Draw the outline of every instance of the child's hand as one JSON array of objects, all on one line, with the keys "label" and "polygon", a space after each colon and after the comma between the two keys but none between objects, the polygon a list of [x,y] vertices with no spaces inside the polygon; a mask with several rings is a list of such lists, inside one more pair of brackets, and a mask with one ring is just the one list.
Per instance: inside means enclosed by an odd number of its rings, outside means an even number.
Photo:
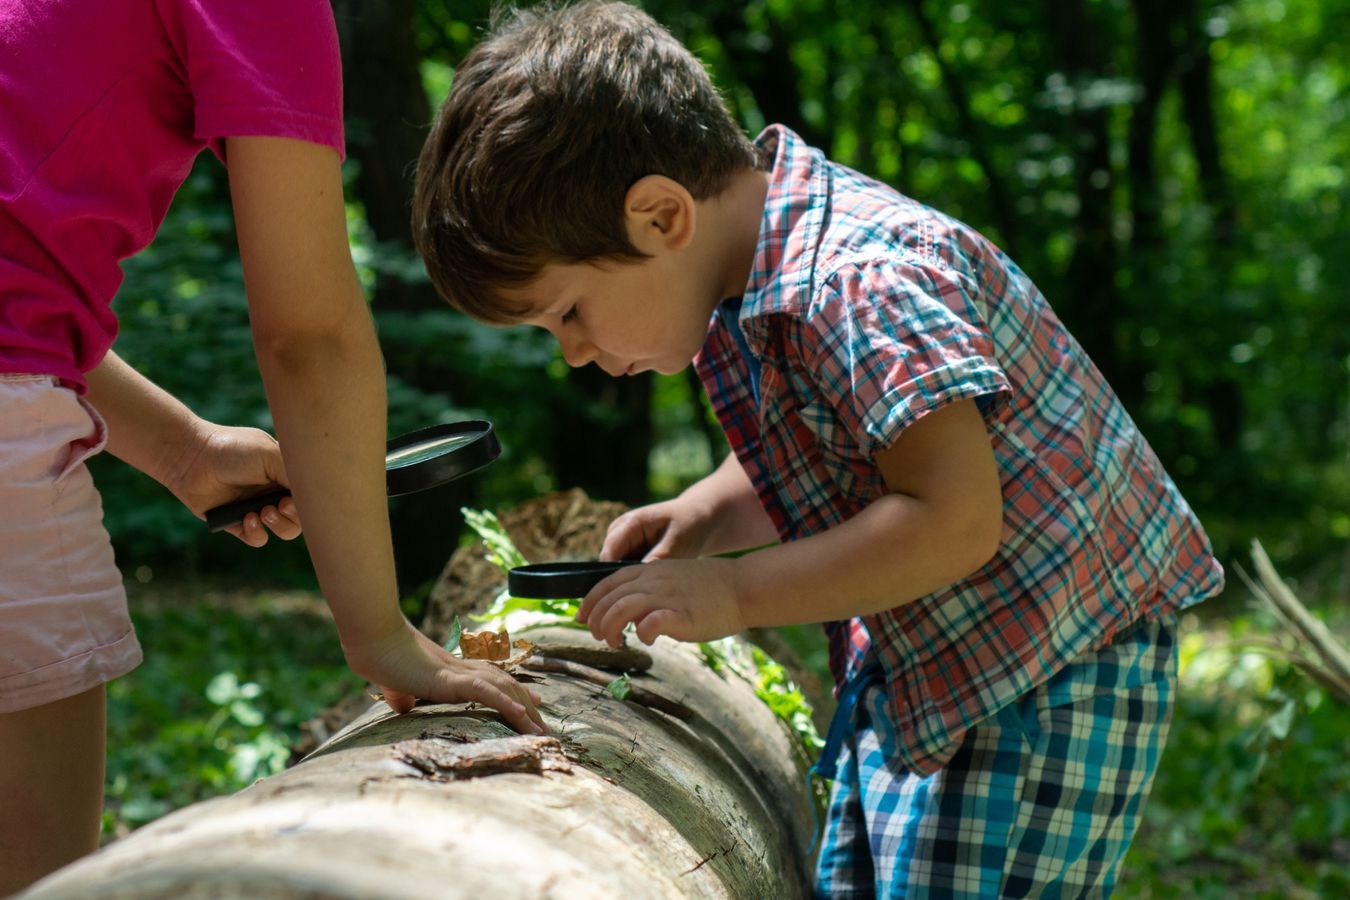
[{"label": "child's hand", "polygon": [[640,558],[646,560],[672,558],[693,558],[699,555],[705,542],[708,529],[703,520],[688,503],[679,498],[637,508],[617,517],[609,526],[599,558],[606,561]]},{"label": "child's hand", "polygon": [[476,702],[497,710],[512,727],[523,734],[544,734],[547,729],[537,708],[541,698],[501,668],[485,661],[458,659],[410,625],[368,650],[367,654],[348,652],[349,664],[358,674],[379,686],[387,703],[398,713],[410,711],[417,699],[448,703]]},{"label": "child's hand", "polygon": [[736,578],[738,560],[736,559],[659,560],[640,566],[625,567],[601,582],[585,597],[578,611],[577,620],[588,625],[593,636],[615,647],[622,645],[624,627],[635,622],[638,638],[649,645],[661,634],[683,641],[704,641],[717,639],[745,630]]},{"label": "child's hand", "polygon": [[[268,433],[255,428],[221,426],[205,423],[195,440],[168,469],[174,473],[165,485],[200,519],[208,509],[261,492],[276,485],[287,487],[288,483],[278,444]],[[301,523],[293,500],[285,497],[278,505],[265,507],[258,513],[248,513],[240,523],[225,529],[252,547],[261,547],[268,542],[268,529],[282,540],[290,540],[301,534]]]}]

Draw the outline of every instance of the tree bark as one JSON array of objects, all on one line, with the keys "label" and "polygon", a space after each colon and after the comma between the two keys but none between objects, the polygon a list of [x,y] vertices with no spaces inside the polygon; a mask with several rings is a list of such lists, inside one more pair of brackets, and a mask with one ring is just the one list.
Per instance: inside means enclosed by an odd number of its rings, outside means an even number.
[{"label": "tree bark", "polygon": [[[472,705],[423,705],[400,717],[379,703],[295,767],[229,797],[195,804],[159,820],[41,882],[24,898],[299,897],[425,898],[806,897],[811,818],[802,744],[755,696],[751,685],[734,673],[709,670],[694,647],[661,639],[651,650],[651,669],[629,675],[643,702],[617,700],[598,684],[594,666],[519,663],[518,677],[535,677],[551,736],[514,735],[492,711]],[[584,631],[555,628],[525,634],[548,653],[549,642],[591,643]]]},{"label": "tree bark", "polygon": [[[1079,341],[1106,376],[1129,409],[1136,410],[1141,393],[1139,376],[1126,370],[1114,337],[1118,323],[1127,317],[1124,299],[1115,281],[1120,261],[1112,226],[1115,174],[1112,162],[1108,107],[1101,105],[1088,105],[1076,99],[1068,121],[1070,145],[1074,149],[1076,193],[1079,205],[1074,225],[1074,249],[1065,280],[1074,304],[1064,309],[1064,318]],[[1060,65],[1079,98],[1092,81],[1110,74],[1111,59],[1101,13],[1085,0],[1050,0],[1046,7],[1048,33]]]}]

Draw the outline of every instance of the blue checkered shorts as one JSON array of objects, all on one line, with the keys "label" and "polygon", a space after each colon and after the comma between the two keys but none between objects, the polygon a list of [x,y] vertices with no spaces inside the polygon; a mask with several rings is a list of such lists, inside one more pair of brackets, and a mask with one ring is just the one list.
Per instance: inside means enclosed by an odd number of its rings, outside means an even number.
[{"label": "blue checkered shorts", "polygon": [[885,691],[880,685],[866,688],[857,706],[854,724],[840,755],[817,873],[817,897],[1106,897],[1113,889],[1120,863],[1132,839],[1167,736],[1176,683],[1176,617],[1142,622],[1102,649],[1080,657],[1045,683],[967,733],[958,752],[944,768],[923,778],[897,764],[895,732],[885,712]]}]

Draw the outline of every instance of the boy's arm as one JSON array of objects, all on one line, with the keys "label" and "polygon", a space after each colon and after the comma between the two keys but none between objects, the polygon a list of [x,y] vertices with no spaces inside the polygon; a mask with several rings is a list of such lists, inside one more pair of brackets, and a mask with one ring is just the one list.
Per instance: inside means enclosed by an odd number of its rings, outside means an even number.
[{"label": "boy's arm", "polygon": [[735,454],[731,451],[713,473],[686,489],[681,496],[705,511],[710,521],[701,554],[709,555],[761,546],[779,541],[777,530],[763,508],[748,476]]},{"label": "boy's arm", "polygon": [[354,671],[382,686],[391,705],[401,712],[411,708],[415,697],[450,702],[473,700],[494,707],[522,732],[543,730],[532,693],[496,667],[455,658],[413,629],[399,609],[385,485],[386,399],[383,363],[371,317],[352,264],[347,237],[339,157],[329,148],[290,139],[246,137],[227,140],[231,189],[257,357],[297,506],[305,521],[308,547],[323,594],[333,612],[346,657]]},{"label": "boy's arm", "polygon": [[912,601],[949,586],[985,565],[997,551],[1002,532],[1003,500],[1000,480],[987,429],[974,400],[962,400],[933,412],[908,427],[891,446],[877,455],[876,462],[891,492],[877,500],[847,522],[809,538],[746,556],[737,575],[743,619],[747,627],[820,622],[879,612]]},{"label": "boy's arm", "polygon": [[761,505],[748,477],[734,454],[729,454],[718,468],[673,499],[636,508],[616,518],[609,527],[600,554],[602,560],[635,559],[688,558],[762,546],[778,540],[776,530]]},{"label": "boy's arm", "polygon": [[669,560],[623,569],[606,579],[586,597],[577,616],[599,637],[617,645],[627,622],[636,623],[639,637],[648,643],[661,633],[682,640],[709,640],[752,627],[829,621],[883,611],[943,589],[987,564],[997,550],[1002,531],[1002,491],[989,436],[974,400],[962,400],[922,417],[875,459],[891,491],[843,524],[816,535],[734,559]]}]

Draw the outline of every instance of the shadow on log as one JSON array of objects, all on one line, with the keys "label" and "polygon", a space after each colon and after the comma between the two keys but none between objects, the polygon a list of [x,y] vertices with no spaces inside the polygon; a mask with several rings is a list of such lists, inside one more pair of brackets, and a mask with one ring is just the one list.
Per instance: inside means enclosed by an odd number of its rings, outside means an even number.
[{"label": "shadow on log", "polygon": [[605,653],[569,667],[548,665],[550,644],[595,644],[584,630],[545,627],[520,634],[537,644],[537,659],[514,670],[541,695],[551,736],[517,736],[490,710],[474,705],[422,705],[399,717],[379,702],[296,766],[234,795],[199,803],[169,815],[39,883],[24,898],[174,897],[345,898],[630,898],[669,897],[790,898],[807,896],[811,815],[801,741],[756,697],[751,685],[733,672],[713,673],[694,648],[661,638],[650,650],[650,667],[614,659],[611,677],[628,668],[635,697],[662,697],[656,705],[617,699],[594,681]]}]

